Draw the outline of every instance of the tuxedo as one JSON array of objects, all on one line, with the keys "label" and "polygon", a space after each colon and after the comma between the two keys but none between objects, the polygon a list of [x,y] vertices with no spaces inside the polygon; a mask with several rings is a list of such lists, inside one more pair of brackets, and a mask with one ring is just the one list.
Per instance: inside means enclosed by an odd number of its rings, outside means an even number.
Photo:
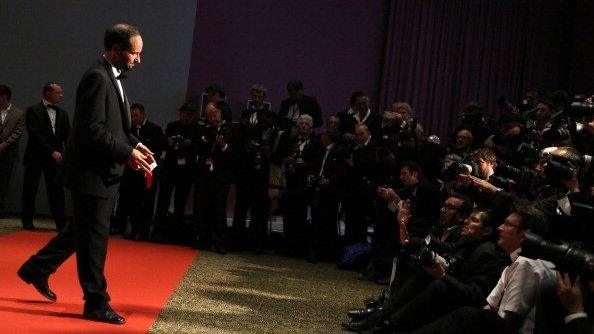
[{"label": "tuxedo", "polygon": [[[310,172],[314,180],[310,186],[311,198],[312,233],[310,237],[310,247],[312,252],[323,259],[328,260],[334,260],[338,249],[338,232],[337,228],[338,220],[338,191],[340,184],[344,182],[343,177],[343,173],[346,164],[344,160],[345,153],[343,148],[339,146],[335,143],[332,147],[326,147],[321,149],[317,158]],[[322,187],[318,184],[320,179],[324,179],[328,180],[328,185]]]},{"label": "tuxedo", "polygon": [[114,224],[111,228],[112,232],[118,233],[122,233],[126,230],[127,220],[129,216],[132,227],[132,235],[136,238],[144,239],[148,238],[153,218],[155,199],[161,168],[161,163],[158,159],[165,146],[165,141],[162,129],[161,127],[147,120],[141,125],[132,125],[131,132],[146,146],[153,152],[156,158],[157,166],[152,172],[152,177],[150,183],[145,177],[144,171],[134,170],[130,167],[126,166],[122,180]]},{"label": "tuxedo", "polygon": [[[236,187],[235,185],[236,195],[232,229],[232,242],[234,247],[241,248],[247,245],[246,240],[258,251],[262,249],[267,234],[270,204],[270,199],[268,195],[270,164],[270,149],[273,145],[269,134],[273,124],[274,114],[268,109],[269,105],[263,105],[262,108],[256,109],[251,106],[242,113],[239,126],[239,139],[236,149],[238,160],[235,173]],[[246,238],[246,223],[248,210],[250,214],[249,238]]]},{"label": "tuxedo", "polygon": [[296,162],[291,164],[285,162],[285,173],[287,190],[282,202],[285,210],[283,218],[283,227],[289,251],[299,254],[305,252],[309,227],[307,220],[308,194],[306,190],[306,178],[311,168],[315,163],[321,149],[321,144],[313,135],[306,138],[291,137],[285,136],[279,144],[279,155],[284,158],[291,156]]},{"label": "tuxedo", "polygon": [[63,170],[66,185],[72,192],[73,221],[69,221],[66,225],[48,244],[29,259],[21,268],[20,272],[23,276],[33,280],[49,276],[71,255],[76,252],[78,274],[85,302],[85,311],[104,309],[110,299],[106,289],[106,281],[103,273],[109,233],[109,222],[114,206],[115,198],[126,162],[131,156],[133,148],[140,142],[130,132],[129,104],[125,94],[121,94],[112,66],[105,57],[100,57],[84,74],[77,88],[73,126],[64,155]]},{"label": "tuxedo", "polygon": [[[195,189],[194,205],[198,218],[196,245],[198,249],[209,249],[212,243],[218,253],[226,253],[229,240],[227,228],[227,199],[230,187],[234,177],[234,165],[237,158],[237,136],[235,127],[225,122],[219,126],[205,125],[202,131],[203,135],[198,148],[198,155],[194,185]],[[224,136],[226,145],[222,147],[217,144],[215,139],[218,134]]]},{"label": "tuxedo", "polygon": [[322,125],[322,117],[321,108],[318,102],[315,98],[306,95],[302,95],[301,99],[295,101],[289,98],[283,100],[280,107],[279,114],[280,118],[288,118],[290,124],[294,119],[293,115],[289,113],[292,107],[296,104],[299,111],[299,115],[304,115],[306,114],[311,116],[313,120],[313,124],[314,128]]},{"label": "tuxedo", "polygon": [[5,212],[5,203],[6,195],[11,178],[13,166],[18,158],[18,142],[24,131],[26,119],[25,112],[11,104],[8,110],[4,122],[0,124],[0,216],[3,216]]},{"label": "tuxedo", "polygon": [[356,112],[349,108],[348,110],[340,112],[336,114],[341,120],[341,124],[340,128],[342,133],[347,133],[354,134],[356,126],[361,123],[367,126],[370,132],[373,137],[377,137],[381,126],[381,119],[379,114],[370,110],[368,116],[363,119],[359,120],[355,118]]},{"label": "tuxedo", "polygon": [[58,229],[62,228],[66,221],[63,184],[57,180],[57,173],[59,164],[55,162],[51,156],[53,152],[63,153],[70,131],[70,125],[67,112],[63,109],[56,106],[52,107],[55,113],[54,125],[50,120],[48,108],[41,102],[28,108],[26,112],[26,126],[29,137],[24,156],[25,173],[23,183],[22,214],[21,220],[24,227],[32,227],[35,210],[35,201],[41,174],[44,174],[50,211]]}]

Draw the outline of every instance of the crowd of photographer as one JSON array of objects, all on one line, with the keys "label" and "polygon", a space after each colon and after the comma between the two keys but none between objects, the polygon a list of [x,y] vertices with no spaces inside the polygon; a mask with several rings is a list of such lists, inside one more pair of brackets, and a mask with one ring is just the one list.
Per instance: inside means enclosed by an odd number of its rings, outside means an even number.
[{"label": "crowd of photographer", "polygon": [[[477,104],[469,103],[463,110],[461,123],[455,130],[449,148],[442,147],[436,138],[423,139],[418,133],[414,140],[405,141],[415,134],[399,135],[395,146],[389,143],[379,144],[377,156],[378,167],[393,160],[400,161],[400,173],[381,179],[381,168],[376,169],[377,198],[384,199],[376,204],[371,257],[366,275],[374,279],[389,275],[389,289],[378,298],[366,300],[363,308],[347,311],[350,321],[342,324],[344,330],[365,333],[592,333],[592,299],[594,260],[594,227],[592,220],[594,197],[593,172],[591,167],[594,141],[594,110],[591,100],[580,97],[571,99],[562,91],[555,92],[548,98],[530,90],[518,107],[501,98],[497,101],[503,110],[496,120]],[[441,209],[435,209],[433,204],[439,202],[444,199]],[[395,232],[381,226],[396,226]]]}]

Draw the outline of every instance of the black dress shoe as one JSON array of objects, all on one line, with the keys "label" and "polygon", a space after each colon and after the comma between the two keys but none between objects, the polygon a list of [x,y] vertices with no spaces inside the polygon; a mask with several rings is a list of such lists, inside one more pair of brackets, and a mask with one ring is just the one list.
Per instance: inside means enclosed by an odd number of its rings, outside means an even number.
[{"label": "black dress shoe", "polygon": [[215,250],[218,254],[225,255],[228,253],[228,249],[226,245],[215,245]]},{"label": "black dress shoe", "polygon": [[383,317],[381,311],[375,310],[370,313],[364,318],[360,320],[353,320],[350,322],[341,324],[344,330],[356,332],[372,329],[377,325],[381,323]]},{"label": "black dress shoe", "polygon": [[32,275],[27,274],[26,269],[25,271],[22,266],[16,274],[25,282],[32,285],[39,293],[50,301],[55,302],[57,298],[56,294],[49,288],[48,281],[48,277],[36,278]]},{"label": "black dress shoe", "polygon": [[378,311],[378,308],[364,308],[362,309],[352,309],[347,311],[347,316],[353,320],[354,321],[358,321],[366,318],[376,311]]},{"label": "black dress shoe", "polygon": [[127,321],[123,317],[116,313],[112,308],[108,306],[97,310],[85,310],[82,315],[83,318],[89,320],[108,323],[113,324],[123,324]]},{"label": "black dress shoe", "polygon": [[33,224],[31,223],[27,223],[29,224],[23,224],[23,228],[24,230],[35,231],[35,228]]}]

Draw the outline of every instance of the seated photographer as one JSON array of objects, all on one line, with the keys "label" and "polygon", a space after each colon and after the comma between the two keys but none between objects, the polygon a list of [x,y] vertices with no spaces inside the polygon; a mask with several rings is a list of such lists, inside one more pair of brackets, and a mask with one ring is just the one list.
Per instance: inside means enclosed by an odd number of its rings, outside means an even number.
[{"label": "seated photographer", "polygon": [[[526,238],[525,231],[531,231],[541,235],[546,227],[546,218],[543,213],[531,206],[518,206],[512,210],[505,220],[499,227],[499,236],[498,245],[510,256],[512,264],[505,268],[497,284],[486,299],[483,309],[472,306],[464,306],[435,321],[408,333],[446,333],[450,334],[473,333],[533,333],[535,316],[535,306],[541,286],[549,284],[555,280],[555,272],[553,263],[547,261],[531,259],[521,256],[523,242]],[[396,329],[397,334],[408,331]]]},{"label": "seated photographer", "polygon": [[[420,267],[414,276],[410,278],[406,284],[401,287],[381,306],[373,312],[369,310],[350,313],[355,317],[355,321],[343,325],[344,329],[357,331],[373,328],[386,320],[388,325],[381,330],[411,330],[445,315],[461,306],[471,305],[479,307],[483,305],[485,297],[495,285],[506,263],[502,252],[490,239],[496,229],[487,211],[476,210],[466,219],[462,232],[462,236],[451,253],[439,255],[426,247],[421,249],[417,257]],[[399,213],[399,219],[403,220],[407,219],[405,215]],[[364,320],[356,320],[365,316]]]},{"label": "seated photographer", "polygon": [[408,231],[412,236],[421,237],[425,237],[432,229],[432,224],[438,219],[439,215],[440,192],[437,188],[429,183],[423,176],[420,166],[415,161],[409,161],[401,163],[400,174],[400,179],[405,187],[397,194],[392,188],[382,188],[378,189],[378,195],[383,198],[389,201],[392,211],[396,211],[400,207],[402,202],[401,198],[410,200],[411,204],[411,212],[412,216],[410,224],[408,226]]}]

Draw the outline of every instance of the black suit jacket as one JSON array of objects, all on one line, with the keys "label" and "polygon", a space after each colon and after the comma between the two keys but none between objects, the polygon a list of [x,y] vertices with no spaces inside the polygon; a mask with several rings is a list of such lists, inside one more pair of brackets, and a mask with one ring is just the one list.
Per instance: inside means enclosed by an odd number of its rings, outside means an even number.
[{"label": "black suit jacket", "polygon": [[[319,104],[315,98],[305,95],[303,95],[301,99],[297,102],[299,106],[300,111],[300,115],[306,114],[311,116],[313,120],[313,126],[318,127],[322,125],[322,117],[321,108]],[[288,113],[290,108],[295,102],[288,98],[281,102],[279,113],[279,117],[288,117]]]},{"label": "black suit jacket", "polygon": [[127,98],[122,99],[118,89],[118,85],[110,64],[105,58],[101,57],[85,72],[78,86],[76,97],[76,107],[73,122],[72,132],[69,138],[63,163],[66,185],[70,188],[92,196],[107,198],[114,195],[112,187],[121,180],[125,164],[131,155],[132,150],[140,141],[130,133],[130,125],[129,104]]},{"label": "black suit jacket", "polygon": [[56,111],[55,134],[52,130],[51,123],[46,107],[41,102],[28,108],[26,112],[26,125],[29,137],[24,156],[24,164],[41,164],[52,163],[51,154],[55,151],[63,153],[70,131],[70,125],[67,112],[63,109],[58,107]]}]

